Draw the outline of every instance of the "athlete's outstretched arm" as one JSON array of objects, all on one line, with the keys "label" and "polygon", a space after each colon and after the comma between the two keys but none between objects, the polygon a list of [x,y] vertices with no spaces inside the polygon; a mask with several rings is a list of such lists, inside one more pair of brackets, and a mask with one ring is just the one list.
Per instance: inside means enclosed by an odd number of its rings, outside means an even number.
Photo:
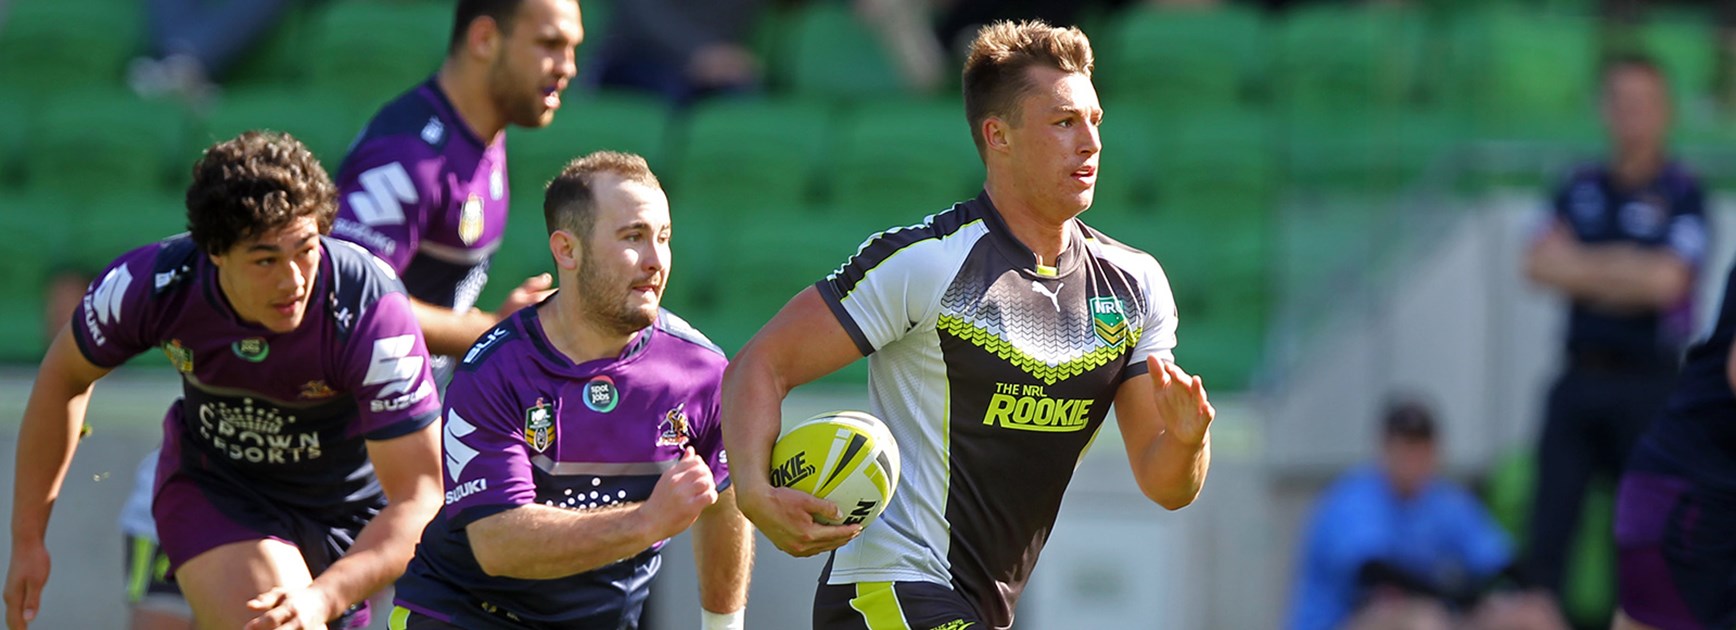
[{"label": "athlete's outstretched arm", "polygon": [[430,355],[461,356],[484,334],[501,320],[523,307],[536,304],[552,292],[552,278],[547,274],[540,274],[526,279],[506,297],[498,310],[491,312],[474,309],[462,312],[411,298],[412,311],[423,333]]},{"label": "athlete's outstretched arm", "polygon": [[730,363],[724,378],[721,409],[726,449],[730,458],[730,472],[741,511],[780,549],[799,558],[839,548],[860,533],[860,525],[828,526],[814,521],[814,515],[841,518],[835,505],[796,490],[770,486],[770,453],[781,427],[782,401],[793,388],[840,369],[862,356],[841,323],[834,316],[815,288],[809,287],[794,297],[743,348]]},{"label": "athlete's outstretched arm", "polygon": [[388,503],[360,532],[352,548],[305,587],[292,589],[279,588],[260,595],[247,604],[262,614],[247,625],[245,630],[262,630],[282,627],[299,628],[313,620],[322,624],[395,581],[405,570],[421,532],[442,504],[440,449],[440,422],[435,422],[415,432],[387,440],[367,440],[367,450]]},{"label": "athlete's outstretched arm", "polygon": [[38,371],[21,424],[15,457],[15,476],[12,507],[10,563],[4,589],[7,627],[15,630],[28,627],[39,611],[41,593],[50,573],[50,559],[45,543],[46,526],[77,444],[93,383],[111,371],[91,363],[80,352],[69,327],[63,327],[51,344]]},{"label": "athlete's outstretched arm", "polygon": [[578,574],[639,554],[661,540],[675,536],[692,525],[706,507],[714,505],[718,497],[711,471],[698,456],[689,451],[660,477],[647,501],[581,511],[528,502],[479,519],[465,526],[478,565],[489,575],[525,579],[552,579]]},{"label": "athlete's outstretched arm", "polygon": [[1117,392],[1114,409],[1135,478],[1144,495],[1168,509],[1173,510],[1187,506],[1198,496],[1208,471],[1210,460],[1209,425],[1216,416],[1199,376],[1190,376],[1177,365],[1154,357],[1147,357],[1149,373],[1136,376],[1123,383]]},{"label": "athlete's outstretched arm", "polygon": [[699,580],[700,602],[705,612],[716,614],[738,614],[743,611],[747,603],[753,558],[753,540],[752,527],[739,510],[735,498],[735,489],[731,487],[718,494],[718,500],[700,515],[693,528],[693,544]]}]

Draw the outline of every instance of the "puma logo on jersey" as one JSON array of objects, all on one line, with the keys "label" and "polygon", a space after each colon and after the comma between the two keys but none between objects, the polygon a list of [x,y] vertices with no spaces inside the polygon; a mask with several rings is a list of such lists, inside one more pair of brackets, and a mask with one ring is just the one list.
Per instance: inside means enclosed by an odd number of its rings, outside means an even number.
[{"label": "puma logo on jersey", "polygon": [[1033,280],[1031,283],[1032,290],[1049,298],[1058,313],[1060,309],[1058,302],[1058,292],[1064,285],[1064,283],[1058,283],[1054,291],[1050,290],[1039,281]]}]

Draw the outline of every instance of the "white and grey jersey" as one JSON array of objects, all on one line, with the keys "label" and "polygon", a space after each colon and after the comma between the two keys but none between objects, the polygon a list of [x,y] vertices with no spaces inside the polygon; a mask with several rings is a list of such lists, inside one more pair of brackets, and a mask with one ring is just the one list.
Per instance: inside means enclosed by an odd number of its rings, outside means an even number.
[{"label": "white and grey jersey", "polygon": [[1120,383],[1146,371],[1146,356],[1172,359],[1177,321],[1173,296],[1161,268],[1150,255],[1114,241],[1075,219],[1069,226],[1069,240],[1055,267],[1039,266],[1034,253],[1012,235],[985,193],[914,225],[873,235],[844,265],[817,284],[817,290],[870,363],[870,406],[895,435],[902,457],[902,485],[878,522],[834,555],[826,580],[832,584],[883,581],[924,581],[951,585],[997,626],[1005,626],[1055,519],[1064,490],[1079,460],[1104,420]]}]

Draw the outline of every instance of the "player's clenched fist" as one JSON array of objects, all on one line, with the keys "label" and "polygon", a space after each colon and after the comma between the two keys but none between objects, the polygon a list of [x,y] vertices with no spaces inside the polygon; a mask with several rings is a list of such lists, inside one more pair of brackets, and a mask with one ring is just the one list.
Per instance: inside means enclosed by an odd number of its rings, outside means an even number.
[{"label": "player's clenched fist", "polygon": [[1210,424],[1215,417],[1215,408],[1210,404],[1201,378],[1196,375],[1189,375],[1180,367],[1152,356],[1147,358],[1159,411],[1172,437],[1182,444],[1197,445],[1202,443]]},{"label": "player's clenched fist", "polygon": [[662,474],[643,508],[650,518],[653,527],[664,538],[675,536],[693,524],[702,511],[717,500],[717,492],[712,474],[706,463],[689,448],[673,467]]}]

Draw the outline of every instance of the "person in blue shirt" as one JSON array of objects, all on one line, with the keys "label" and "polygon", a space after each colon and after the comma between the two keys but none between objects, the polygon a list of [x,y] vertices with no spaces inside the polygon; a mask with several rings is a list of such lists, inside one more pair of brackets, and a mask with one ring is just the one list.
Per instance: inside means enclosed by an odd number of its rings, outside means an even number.
[{"label": "person in blue shirt", "polygon": [[1709,238],[1701,183],[1685,166],[1669,157],[1667,142],[1670,117],[1669,88],[1656,63],[1640,55],[1611,58],[1604,66],[1601,105],[1613,152],[1607,162],[1578,168],[1555,192],[1546,229],[1530,244],[1525,271],[1534,282],[1562,296],[1568,304],[1563,370],[1548,393],[1544,423],[1537,450],[1537,482],[1527,536],[1524,569],[1539,585],[1560,594],[1567,551],[1573,542],[1586,487],[1595,479],[1615,480],[1647,425],[1662,411],[1676,378],[1680,357],[1692,334],[1696,279],[1704,262]]},{"label": "person in blue shirt", "polygon": [[[1383,419],[1380,461],[1352,468],[1333,483],[1318,501],[1306,532],[1288,627],[1292,630],[1325,630],[1334,628],[1417,623],[1446,627],[1459,609],[1470,609],[1481,593],[1508,569],[1514,557],[1509,538],[1469,491],[1439,476],[1435,423],[1430,409],[1416,402],[1400,401],[1390,406]],[[1532,620],[1550,615],[1537,610],[1538,599],[1513,599],[1500,607],[1508,619],[1523,615],[1522,627],[1550,627]]]}]

